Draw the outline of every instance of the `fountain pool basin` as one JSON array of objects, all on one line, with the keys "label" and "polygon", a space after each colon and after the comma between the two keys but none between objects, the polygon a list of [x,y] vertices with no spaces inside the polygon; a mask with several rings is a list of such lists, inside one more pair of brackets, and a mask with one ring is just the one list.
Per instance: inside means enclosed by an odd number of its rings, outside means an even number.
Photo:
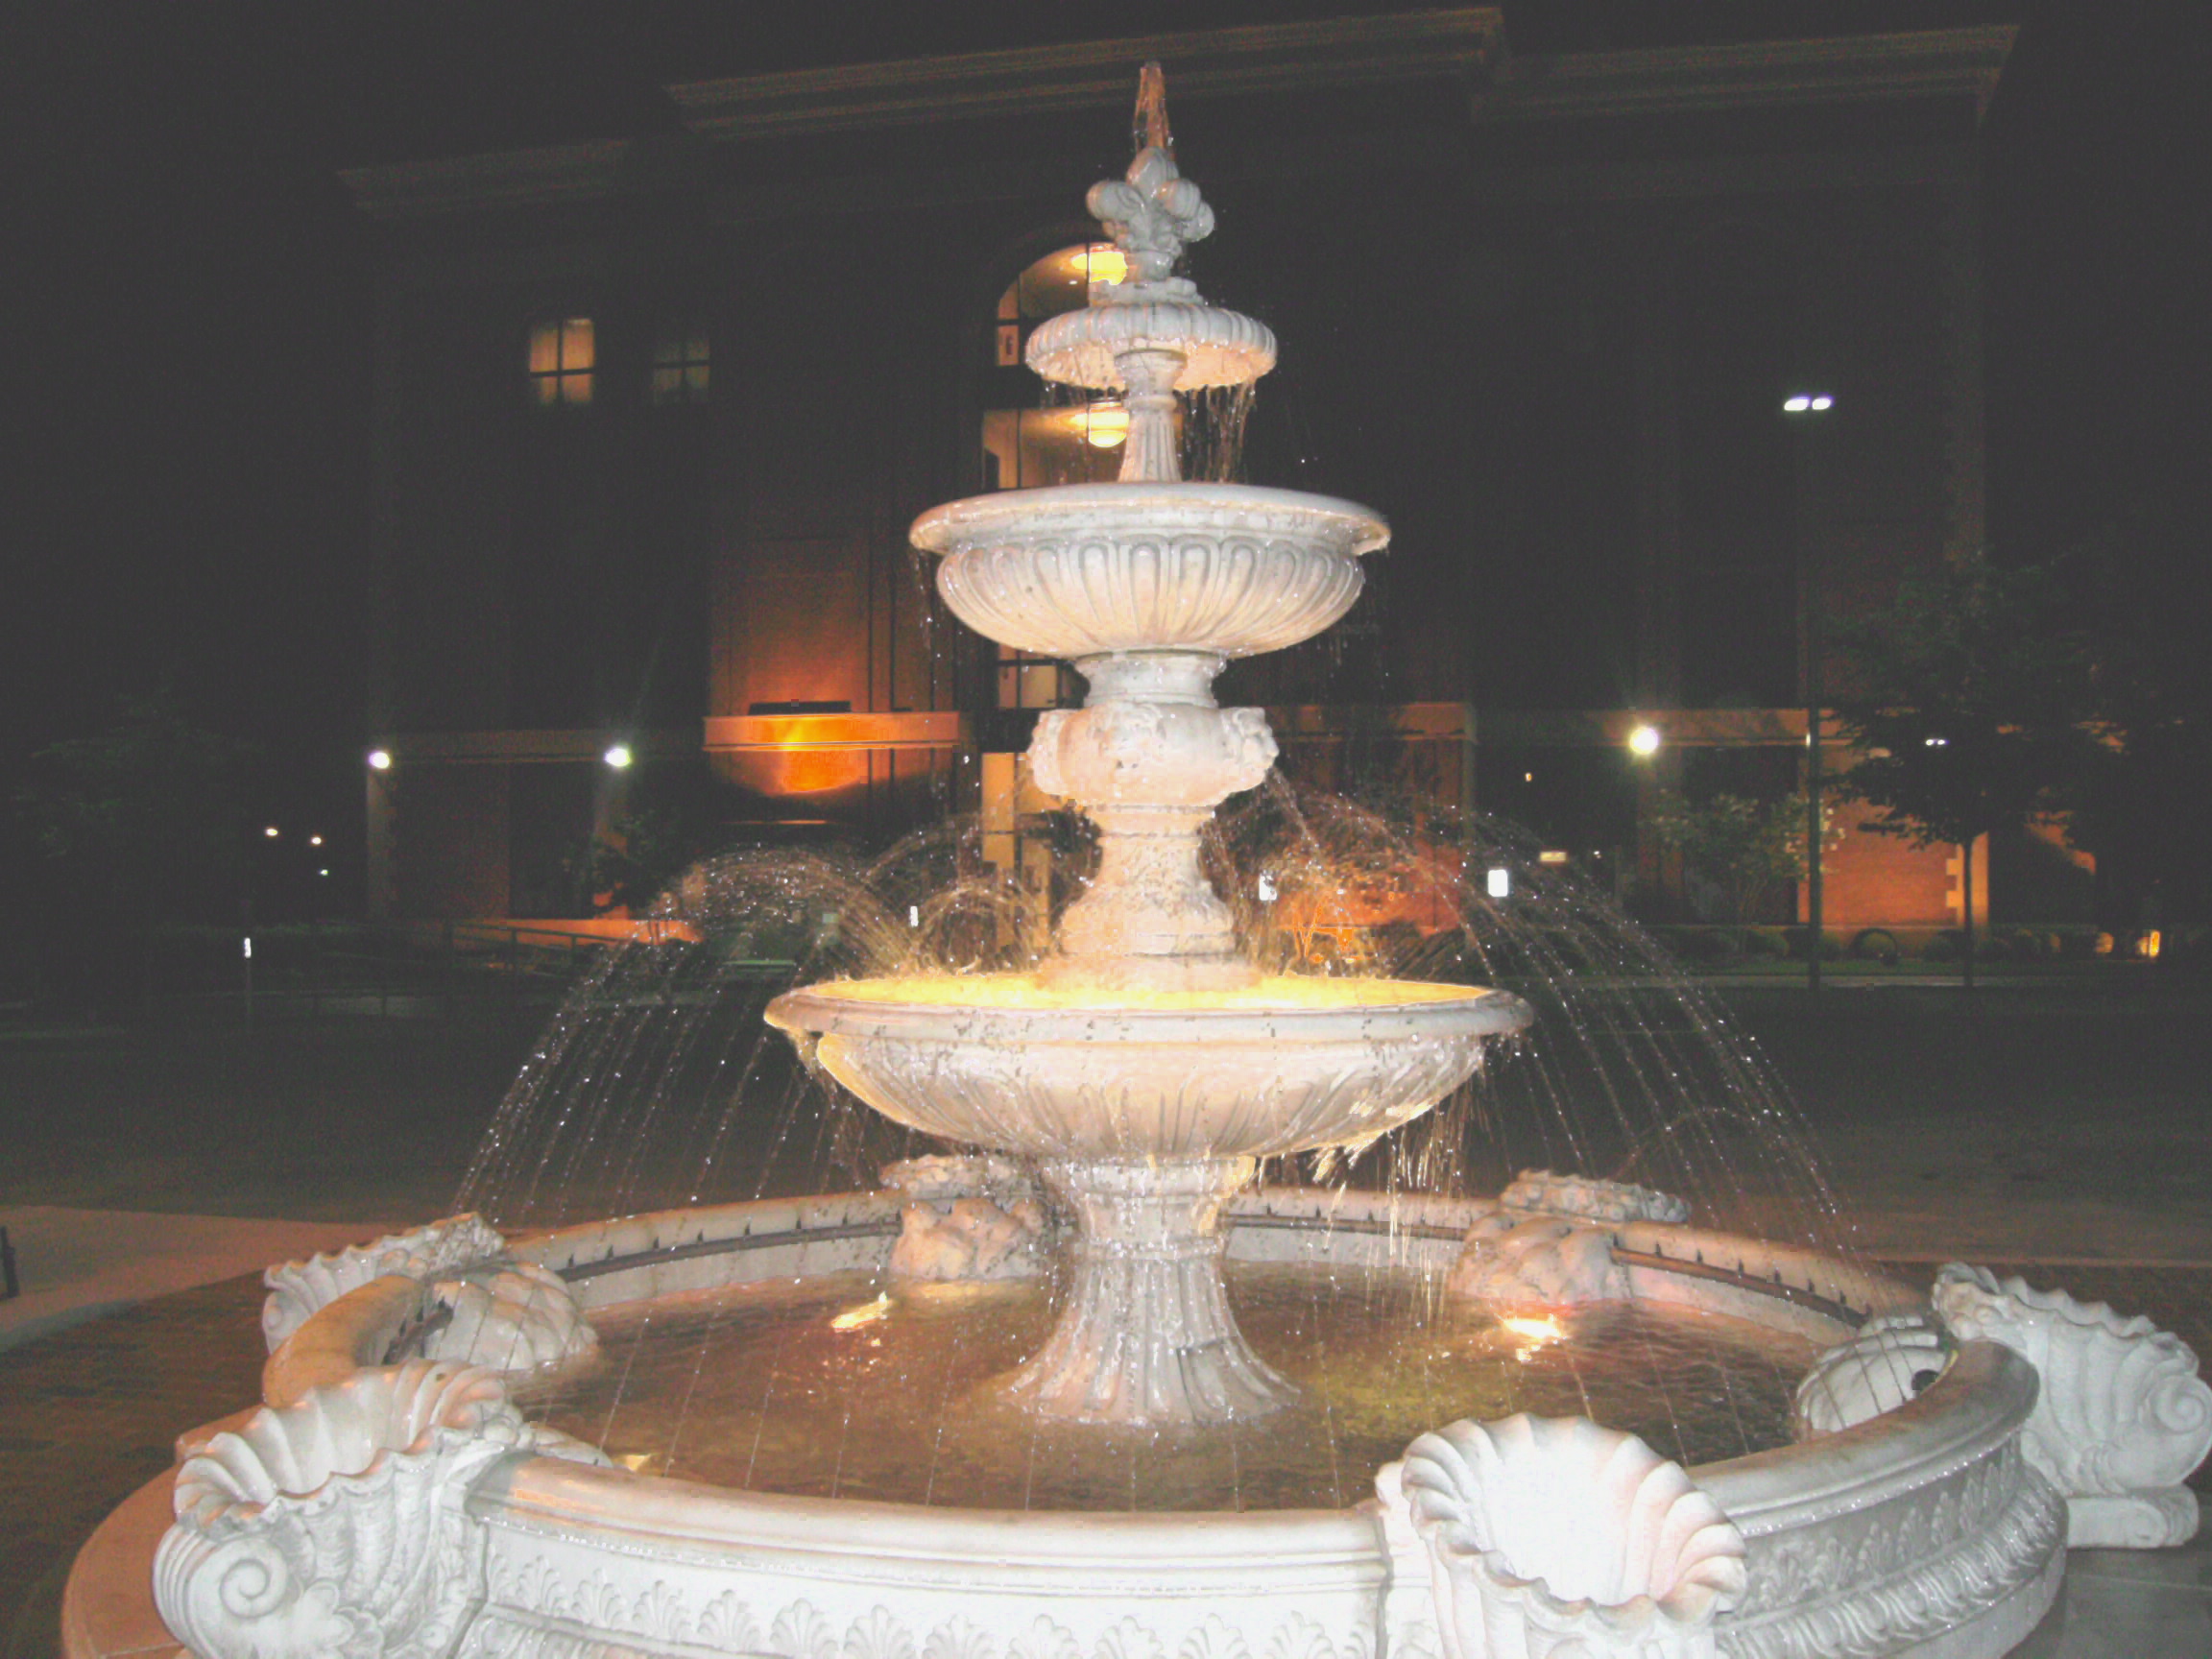
[{"label": "fountain pool basin", "polygon": [[[1442,1655],[1431,1572],[1386,1467],[1377,1494],[1335,1507],[1250,1512],[1111,1513],[920,1504],[738,1491],[545,1455],[507,1436],[437,1500],[466,1617],[448,1651],[476,1655],[777,1655],[781,1659],[1166,1659],[1217,1653],[1335,1659]],[[1746,1537],[1748,1590],[1716,1623],[1720,1652],[1763,1659],[1913,1654],[1938,1659],[2002,1654],[2032,1626],[2055,1595],[2064,1557],[2064,1503],[2023,1459],[2022,1433],[2037,1398],[2034,1367],[1998,1343],[1966,1342],[1935,1383],[1896,1411],[1814,1441],[1696,1466],[1690,1473]],[[870,1192],[628,1216],[517,1240],[515,1254],[558,1273],[594,1315],[727,1286],[880,1271],[900,1230],[900,1196]],[[1754,1320],[1828,1344],[1847,1340],[1864,1317],[1925,1308],[1905,1286],[1808,1252],[1692,1227],[1625,1223],[1614,1235],[1636,1299]],[[1443,1270],[1489,1203],[1293,1188],[1243,1194],[1229,1207],[1229,1262]],[[421,1340],[424,1285],[388,1273],[328,1302],[272,1356],[263,1391],[271,1407],[314,1405],[401,1360]],[[72,1577],[66,1630],[112,1597],[146,1598],[150,1534],[118,1525],[88,1547]],[[326,1524],[334,1504],[388,1505],[395,1473],[474,1446],[460,1431],[442,1431],[432,1451],[384,1450],[363,1473],[328,1473],[289,1503]],[[241,1542],[281,1516],[257,1511],[239,1521]],[[72,1659],[100,1649],[72,1638]]]}]

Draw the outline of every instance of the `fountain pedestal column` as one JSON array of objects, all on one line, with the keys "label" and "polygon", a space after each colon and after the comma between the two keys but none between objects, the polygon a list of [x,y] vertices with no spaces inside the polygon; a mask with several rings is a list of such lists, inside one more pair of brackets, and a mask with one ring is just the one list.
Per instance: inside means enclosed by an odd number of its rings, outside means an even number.
[{"label": "fountain pedestal column", "polygon": [[1201,868],[1201,836],[1218,803],[1263,781],[1278,753],[1262,709],[1217,708],[1210,686],[1224,659],[1210,652],[1158,651],[1105,654],[1077,661],[1092,687],[1085,708],[1043,714],[1029,751],[1033,778],[1046,792],[1075,800],[1099,830],[1100,863],[1089,893],[1070,906],[1061,922],[1058,951],[1043,970],[1046,982],[1142,990],[1222,989],[1253,983],[1259,974],[1238,950],[1233,916]]},{"label": "fountain pedestal column", "polygon": [[1075,1214],[1077,1224],[1068,1258],[1065,1297],[1054,1331],[1044,1347],[1013,1376],[1009,1396],[1054,1419],[1138,1425],[1220,1423],[1263,1414],[1291,1398],[1295,1388],[1250,1350],[1230,1313],[1219,1267],[1225,1240],[1219,1224],[1228,1199],[1252,1179],[1256,1163],[1241,1157],[1158,1164],[1046,1162],[1039,1171],[1051,1190]]}]

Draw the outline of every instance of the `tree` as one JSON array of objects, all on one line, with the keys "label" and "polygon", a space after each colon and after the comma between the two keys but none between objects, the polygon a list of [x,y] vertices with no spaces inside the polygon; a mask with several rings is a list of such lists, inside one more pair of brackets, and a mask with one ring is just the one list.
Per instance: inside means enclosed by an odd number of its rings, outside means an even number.
[{"label": "tree", "polygon": [[[1764,900],[1778,884],[1805,880],[1810,868],[1806,846],[1807,800],[1802,790],[1776,800],[1763,800],[1722,792],[1697,802],[1671,791],[1662,796],[1651,822],[1662,843],[1677,851],[1726,897],[1733,920],[1741,925],[1754,921]],[[1836,832],[1824,810],[1822,817],[1823,854],[1834,846]]]},{"label": "tree", "polygon": [[627,797],[603,836],[588,839],[566,861],[566,874],[586,902],[601,913],[620,907],[633,915],[643,915],[665,889],[700,859],[725,849],[729,839],[728,821],[736,808],[727,787],[703,766],[663,764],[640,768],[630,776]]},{"label": "tree", "polygon": [[1878,808],[1865,830],[1909,838],[1915,847],[1952,843],[1961,849],[1965,986],[1973,986],[1972,846],[1981,836],[2061,810],[2085,771],[2096,763],[2099,743],[2085,717],[2090,707],[2091,655],[2082,635],[2066,620],[2064,589],[2049,565],[2007,569],[1978,553],[1907,578],[1889,610],[1846,623],[1837,633],[1851,672],[1852,692],[1831,704],[1847,743],[1860,757],[1837,781],[1837,792]]},{"label": "tree", "polygon": [[2212,821],[2212,598],[2201,580],[2202,530],[2175,512],[2152,506],[2130,511],[2076,547],[2069,562],[2095,664],[2089,704],[2101,741],[2097,755],[2069,790],[2069,839],[2097,857],[2107,904],[2119,898],[2118,926],[2152,921],[2167,926],[2212,921],[2212,860],[2205,857],[2206,824]]}]

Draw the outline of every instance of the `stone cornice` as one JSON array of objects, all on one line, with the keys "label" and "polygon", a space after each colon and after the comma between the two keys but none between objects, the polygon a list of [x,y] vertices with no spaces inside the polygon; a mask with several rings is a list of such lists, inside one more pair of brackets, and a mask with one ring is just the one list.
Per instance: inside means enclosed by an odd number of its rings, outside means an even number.
[{"label": "stone cornice", "polygon": [[[1439,80],[1463,84],[1478,124],[1575,119],[1957,97],[1985,108],[2016,32],[2009,26],[1509,60],[1500,10],[1480,8],[1190,32],[803,70],[672,85],[667,91],[692,135],[721,142],[1127,105],[1134,65],[1157,58],[1167,66],[1178,100]],[[341,176],[371,218],[397,221],[479,210],[592,203],[693,178],[702,155],[686,155],[684,140],[661,137],[607,140],[349,170]]]},{"label": "stone cornice", "polygon": [[1176,101],[1456,76],[1479,83],[1503,52],[1503,15],[1495,7],[1262,25],[802,70],[674,85],[668,90],[690,131],[713,138],[763,137],[1073,108],[1127,107],[1137,65],[1155,59],[1166,65]]},{"label": "stone cornice", "polygon": [[1524,59],[1505,64],[1479,99],[1478,119],[1486,122],[1683,113],[1934,97],[1973,97],[1979,114],[1994,89],[2017,30],[2000,25],[1919,33],[1772,41]]},{"label": "stone cornice", "polygon": [[527,206],[606,199],[620,192],[631,176],[639,143],[632,140],[605,140],[569,145],[427,160],[344,171],[340,176],[363,210],[373,218],[389,221],[473,209]]}]

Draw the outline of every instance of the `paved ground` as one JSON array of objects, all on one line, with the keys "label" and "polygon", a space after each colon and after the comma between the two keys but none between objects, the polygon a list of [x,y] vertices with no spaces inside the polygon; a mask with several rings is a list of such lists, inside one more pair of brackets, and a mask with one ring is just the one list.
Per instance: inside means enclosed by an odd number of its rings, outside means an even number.
[{"label": "paved ground", "polygon": [[[175,1434],[253,1400],[260,1360],[257,1278],[234,1270],[349,1236],[373,1216],[397,1225],[445,1213],[457,1176],[535,1031],[513,1018],[449,1029],[421,1022],[339,1022],[262,1032],[252,1045],[209,1027],[0,1038],[0,1224],[12,1227],[37,1307],[0,1305],[0,1659],[48,1659],[66,1563],[101,1517],[168,1463]],[[2212,1354],[2212,987],[2004,987],[1967,999],[1946,987],[1853,990],[1812,1000],[1787,988],[1730,990],[1731,1001],[1790,1083],[1871,1251],[1907,1270],[1956,1255],[2024,1266],[2031,1279],[2146,1313]],[[2212,1655],[2212,1546],[2152,1554],[2077,1551],[2063,1602],[2019,1652],[2036,1659],[2190,1659]],[[105,1311],[65,1329],[53,1317],[70,1299]],[[36,1316],[44,1334],[7,1345]]]},{"label": "paved ground", "polygon": [[21,1294],[0,1302],[0,1352],[165,1294],[259,1271],[268,1264],[375,1238],[394,1229],[389,1222],[304,1222],[46,1206],[0,1205],[0,1229],[5,1229],[21,1266]]}]

